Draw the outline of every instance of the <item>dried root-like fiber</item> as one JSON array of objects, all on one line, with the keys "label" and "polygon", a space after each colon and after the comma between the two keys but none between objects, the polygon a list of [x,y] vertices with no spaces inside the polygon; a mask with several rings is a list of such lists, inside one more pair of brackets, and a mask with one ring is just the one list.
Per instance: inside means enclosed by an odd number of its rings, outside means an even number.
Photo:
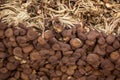
[{"label": "dried root-like fiber", "polygon": [[[120,1],[118,0],[112,1],[114,0],[102,0],[104,1],[98,0],[6,0],[0,7],[0,20],[1,18],[3,23],[4,22],[10,25],[14,25],[13,24],[16,26],[20,23],[24,23],[27,27],[31,26],[36,28],[34,29],[41,30],[43,31],[41,33],[45,31],[46,29],[51,27],[54,28],[56,24],[59,24],[65,28],[65,27],[70,28],[76,26],[76,24],[93,29],[95,29],[101,32],[101,31],[107,33],[105,34],[109,34],[114,33],[115,35],[120,33],[119,23],[120,21]],[[43,35],[44,37],[44,34]]]}]

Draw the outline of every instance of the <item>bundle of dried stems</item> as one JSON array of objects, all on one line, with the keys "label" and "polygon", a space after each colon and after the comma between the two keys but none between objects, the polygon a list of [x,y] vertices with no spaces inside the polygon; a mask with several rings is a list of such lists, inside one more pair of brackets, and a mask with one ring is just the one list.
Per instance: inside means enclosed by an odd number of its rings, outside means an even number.
[{"label": "bundle of dried stems", "polygon": [[76,24],[93,29],[95,29],[101,32],[102,31],[103,31],[107,34],[112,34],[110,33],[116,34],[120,34],[120,1],[118,0],[8,0],[4,1],[0,6],[0,18],[2,21],[3,22],[8,24],[9,25],[13,25],[17,27],[18,27],[19,23],[23,23],[25,25],[29,27],[32,26],[36,28],[36,30],[40,30],[44,31],[48,28],[53,28],[57,26],[62,26],[63,28],[67,27],[70,28],[75,26]]}]

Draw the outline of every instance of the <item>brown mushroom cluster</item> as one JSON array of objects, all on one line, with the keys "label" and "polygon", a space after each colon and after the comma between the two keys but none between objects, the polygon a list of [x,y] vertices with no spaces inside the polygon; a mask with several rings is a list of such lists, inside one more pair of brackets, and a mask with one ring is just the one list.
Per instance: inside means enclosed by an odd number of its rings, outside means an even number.
[{"label": "brown mushroom cluster", "polygon": [[8,27],[8,26],[2,23],[0,23],[0,80],[120,80],[120,36],[116,36],[111,34],[107,35],[101,32],[101,33],[94,30],[90,30],[88,33],[86,29],[79,27],[75,27],[68,29],[64,29],[63,31],[59,32],[58,32],[54,30],[46,30],[44,33],[44,37],[39,34],[39,32],[35,31],[30,27],[26,27],[22,25],[19,25],[19,29],[11,26]]}]

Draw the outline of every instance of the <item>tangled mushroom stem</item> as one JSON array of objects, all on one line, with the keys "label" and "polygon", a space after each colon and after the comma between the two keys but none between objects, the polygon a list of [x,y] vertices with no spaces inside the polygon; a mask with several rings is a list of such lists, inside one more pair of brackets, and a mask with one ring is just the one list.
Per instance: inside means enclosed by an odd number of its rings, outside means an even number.
[{"label": "tangled mushroom stem", "polygon": [[[120,32],[119,24],[120,20],[120,4],[119,0],[114,1],[113,0],[111,4],[110,1],[106,0],[100,1],[102,0],[94,0],[96,1],[90,0],[39,0],[41,1],[37,0],[6,0],[0,7],[0,19],[4,22],[10,25],[14,25],[13,24],[18,27],[19,22],[20,23],[25,23],[23,24],[29,27],[31,26],[35,27],[36,30],[43,30],[39,33],[43,33],[47,28],[53,27],[57,24],[55,23],[59,24],[65,28],[66,27],[71,28],[75,26],[77,25],[75,24],[85,24],[84,27],[95,29],[100,32],[105,32],[106,34],[110,34],[114,33],[115,34],[119,34]],[[57,21],[53,18],[57,17]],[[51,23],[52,21],[52,25]]]}]

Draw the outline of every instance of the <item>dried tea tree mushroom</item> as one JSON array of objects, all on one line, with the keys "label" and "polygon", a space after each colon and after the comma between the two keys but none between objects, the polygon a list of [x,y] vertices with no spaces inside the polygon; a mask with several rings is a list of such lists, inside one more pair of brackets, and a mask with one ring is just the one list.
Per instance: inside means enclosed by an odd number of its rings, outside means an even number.
[{"label": "dried tea tree mushroom", "polygon": [[114,80],[119,80],[120,78],[120,34],[120,30],[119,26],[120,18],[120,9],[119,0],[61,0],[5,0],[0,0],[0,80],[58,80]]},{"label": "dried tea tree mushroom", "polygon": [[33,45],[29,45],[22,48],[22,49],[24,53],[29,53],[34,49]]},{"label": "dried tea tree mushroom", "polygon": [[80,59],[77,61],[77,65],[80,66],[85,66],[87,63],[84,61]]},{"label": "dried tea tree mushroom", "polygon": [[15,64],[8,62],[6,66],[7,69],[10,70],[15,70],[17,67]]},{"label": "dried tea tree mushroom", "polygon": [[111,46],[108,45],[106,48],[106,52],[109,53],[113,52],[115,49]]},{"label": "dried tea tree mushroom", "polygon": [[104,37],[99,37],[98,42],[101,46],[102,45],[105,44],[105,40]]},{"label": "dried tea tree mushroom", "polygon": [[52,45],[52,49],[55,50],[60,50],[61,48],[59,44],[57,43],[56,43]]},{"label": "dried tea tree mushroom", "polygon": [[62,74],[63,73],[59,70],[56,70],[56,74],[57,76],[61,76]]},{"label": "dried tea tree mushroom", "polygon": [[64,80],[65,80],[69,77],[67,76],[69,75],[66,74],[62,75],[61,79]]},{"label": "dried tea tree mushroom", "polygon": [[2,22],[1,21],[0,19],[0,28],[1,30],[5,30],[7,28],[7,24],[6,24]]},{"label": "dried tea tree mushroom", "polygon": [[77,59],[74,57],[69,57],[69,59],[67,60],[69,60],[66,64],[67,66],[71,66],[76,64]]},{"label": "dried tea tree mushroom", "polygon": [[40,54],[36,51],[34,51],[30,53],[30,59],[33,60],[40,60],[41,58]]},{"label": "dried tea tree mushroom", "polygon": [[63,72],[66,72],[67,70],[67,66],[63,66],[65,65],[61,66],[60,70]]},{"label": "dried tea tree mushroom", "polygon": [[106,53],[107,52],[103,49],[100,49],[102,48],[98,45],[96,45],[94,49],[94,53],[96,53],[100,55],[105,55]]},{"label": "dried tea tree mushroom", "polygon": [[90,46],[94,46],[94,45],[96,42],[96,40],[86,40],[86,44]]},{"label": "dried tea tree mushroom", "polygon": [[58,40],[54,37],[52,38],[50,38],[48,42],[50,43],[48,44],[53,44],[58,42]]},{"label": "dried tea tree mushroom", "polygon": [[87,57],[86,61],[92,66],[94,67],[98,67],[100,63],[100,59],[98,55],[96,54],[88,54]]},{"label": "dried tea tree mushroom", "polygon": [[85,68],[86,73],[87,72],[90,72],[92,69],[93,68],[89,65],[88,64]]},{"label": "dried tea tree mushroom", "polygon": [[26,75],[30,75],[32,73],[32,69],[30,68],[23,68],[23,73],[28,74]]},{"label": "dried tea tree mushroom", "polygon": [[25,80],[29,80],[28,75],[24,73],[21,73],[21,79]]},{"label": "dried tea tree mushroom", "polygon": [[114,65],[110,60],[106,59],[102,61],[100,66],[102,66],[100,67],[106,70],[109,70],[110,71],[114,69]]},{"label": "dried tea tree mushroom", "polygon": [[113,60],[115,60],[119,59],[120,55],[120,53],[116,51],[117,52],[113,52],[110,54],[110,58]]},{"label": "dried tea tree mushroom", "polygon": [[25,29],[21,29],[20,28],[19,33],[21,36],[26,35],[26,30]]},{"label": "dried tea tree mushroom", "polygon": [[49,39],[53,37],[54,36],[52,30],[46,30],[44,33],[44,37],[45,39]]},{"label": "dried tea tree mushroom", "polygon": [[84,67],[82,66],[80,66],[79,65],[78,70],[82,75],[85,75],[86,72]]},{"label": "dried tea tree mushroom", "polygon": [[13,64],[16,60],[14,56],[9,56],[8,59],[9,62],[13,62]]},{"label": "dried tea tree mushroom", "polygon": [[41,45],[45,45],[46,44],[46,40],[40,36],[38,39],[38,43]]},{"label": "dried tea tree mushroom", "polygon": [[12,37],[13,36],[13,32],[12,28],[8,28],[5,32],[5,36],[8,37]]},{"label": "dried tea tree mushroom", "polygon": [[3,59],[7,57],[7,54],[4,52],[0,52],[0,59]]},{"label": "dried tea tree mushroom", "polygon": [[7,73],[8,71],[8,69],[4,67],[5,68],[0,68],[0,73]]},{"label": "dried tea tree mushroom", "polygon": [[78,78],[82,77],[82,74],[77,70],[75,70],[75,72],[73,76],[77,79],[75,80],[81,80]]},{"label": "dried tea tree mushroom", "polygon": [[87,37],[86,30],[82,27],[76,27],[78,28],[77,31],[77,35],[79,39],[83,40],[83,41],[87,39]]},{"label": "dried tea tree mushroom", "polygon": [[78,31],[77,34],[78,34],[78,38],[84,41],[85,40],[87,39],[87,34],[83,33]]},{"label": "dried tea tree mushroom", "polygon": [[63,64],[67,64],[69,61],[69,57],[68,56],[64,56],[64,58],[63,56],[61,61]]},{"label": "dried tea tree mushroom", "polygon": [[43,80],[49,80],[47,76],[41,76],[40,79]]},{"label": "dried tea tree mushroom", "polygon": [[45,68],[49,69],[53,69],[54,68],[52,64],[47,64],[46,63]]},{"label": "dried tea tree mushroom", "polygon": [[87,80],[96,80],[97,78],[97,76],[93,75],[91,75],[87,77]]},{"label": "dried tea tree mushroom", "polygon": [[93,30],[89,32],[87,36],[87,39],[90,40],[94,40],[99,37],[99,33],[97,31]]},{"label": "dried tea tree mushroom", "polygon": [[18,29],[14,29],[14,32],[13,32],[15,36],[21,35],[20,34],[20,30]]},{"label": "dried tea tree mushroom", "polygon": [[73,51],[67,51],[63,52],[64,57],[65,55],[69,56],[73,54]]},{"label": "dried tea tree mushroom", "polygon": [[58,60],[56,56],[50,56],[48,60],[50,63],[54,65],[54,64],[58,63]]},{"label": "dried tea tree mushroom", "polygon": [[37,75],[35,74],[30,74],[29,76],[30,80],[36,80],[37,79]]},{"label": "dried tea tree mushroom", "polygon": [[69,66],[69,68],[76,70],[77,69],[77,65],[76,64],[74,65]]},{"label": "dried tea tree mushroom", "polygon": [[18,26],[19,27],[22,29],[27,29],[27,28],[23,23],[19,23]]},{"label": "dried tea tree mushroom", "polygon": [[[55,55],[60,61],[62,57],[63,56],[61,51],[57,51],[56,50]],[[54,54],[53,53],[53,55],[54,55]]]},{"label": "dried tea tree mushroom", "polygon": [[67,51],[71,50],[71,46],[68,44],[60,42],[59,44],[62,51]]},{"label": "dried tea tree mushroom", "polygon": [[23,53],[21,48],[19,47],[17,47],[13,49],[13,54],[18,57],[22,58],[23,57]]},{"label": "dried tea tree mushroom", "polygon": [[2,60],[0,63],[0,68],[2,68],[4,64],[4,62]]},{"label": "dried tea tree mushroom", "polygon": [[115,62],[116,66],[115,64],[115,69],[120,70],[120,59],[119,59]]},{"label": "dried tea tree mushroom", "polygon": [[2,30],[0,30],[0,39],[2,39],[6,36],[4,36],[4,31]]},{"label": "dried tea tree mushroom", "polygon": [[0,75],[0,79],[5,80],[9,78],[11,73],[9,70],[7,73],[1,73]]},{"label": "dried tea tree mushroom", "polygon": [[73,75],[75,71],[73,70],[75,69],[69,68],[68,68],[66,72],[68,76],[69,75]]},{"label": "dried tea tree mushroom", "polygon": [[16,40],[18,44],[23,44],[27,42],[28,41],[26,36],[18,36],[17,35]]},{"label": "dried tea tree mushroom", "polygon": [[77,48],[81,47],[83,45],[82,41],[78,38],[74,38],[70,40],[70,43],[72,47]]},{"label": "dried tea tree mushroom", "polygon": [[32,30],[28,30],[27,32],[27,36],[29,40],[33,40],[37,38],[38,36],[38,32],[36,32]]},{"label": "dried tea tree mushroom", "polygon": [[111,34],[112,35],[108,35],[106,39],[106,41],[108,44],[112,44],[114,42],[115,38],[115,36]]},{"label": "dried tea tree mushroom", "polygon": [[120,42],[116,39],[113,43],[113,47],[116,49],[120,48]]},{"label": "dried tea tree mushroom", "polygon": [[70,37],[72,34],[72,30],[70,29],[68,30],[63,30],[63,31],[62,33],[63,37]]}]

